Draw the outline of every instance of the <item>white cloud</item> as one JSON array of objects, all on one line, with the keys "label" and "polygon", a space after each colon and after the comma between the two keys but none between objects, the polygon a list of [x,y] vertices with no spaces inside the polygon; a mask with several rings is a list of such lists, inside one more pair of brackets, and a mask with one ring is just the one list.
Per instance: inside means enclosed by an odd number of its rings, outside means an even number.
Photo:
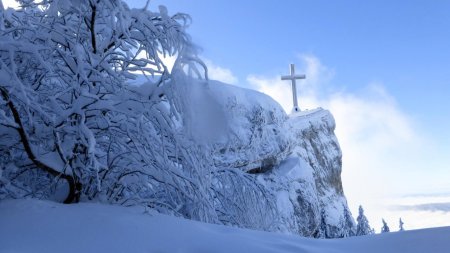
[{"label": "white cloud", "polygon": [[[422,142],[411,119],[398,107],[393,99],[385,93],[382,86],[378,85],[374,87],[368,86],[366,94],[335,94],[320,103],[323,107],[328,108],[333,114],[337,122],[336,133],[343,151],[343,181],[346,192],[350,196],[350,200],[361,203],[374,196],[386,196],[401,191],[400,188],[409,189],[413,187],[408,181],[407,168],[416,166],[411,158],[418,155],[418,148]],[[405,180],[399,179],[401,175]]]},{"label": "white cloud", "polygon": [[[295,72],[300,73],[305,73],[307,79],[299,81],[299,104],[301,109],[313,109],[320,106],[331,111],[336,121],[336,133],[343,152],[343,186],[352,209],[356,211],[359,204],[373,209],[371,218],[381,220],[379,215],[387,213],[394,214],[385,206],[381,206],[376,203],[387,196],[404,193],[413,189],[418,184],[425,173],[422,169],[423,164],[417,163],[415,157],[426,156],[420,148],[424,141],[417,130],[415,122],[397,104],[395,98],[390,95],[382,83],[369,83],[361,90],[353,92],[334,92],[326,93],[325,85],[330,83],[335,71],[323,65],[318,58],[311,55],[304,55],[299,58],[300,68]],[[246,81],[256,89],[273,97],[288,113],[292,108],[292,96],[289,82],[280,80],[280,76],[268,77],[249,75]],[[410,173],[414,171],[422,171],[418,173]]]},{"label": "white cloud", "polygon": [[317,89],[319,85],[320,86],[327,83],[334,77],[335,71],[327,66],[323,65],[319,59],[313,55],[309,54],[304,54],[297,56],[301,61],[301,67],[300,72],[305,73],[307,79],[303,82],[301,82],[302,86],[309,91]]},{"label": "white cloud", "polygon": [[207,59],[202,60],[204,61],[208,69],[208,73],[209,79],[213,80],[217,80],[225,83],[232,84],[237,84],[239,79],[235,76],[233,74],[229,69],[221,67],[216,65],[211,61]]},{"label": "white cloud", "polygon": [[253,88],[270,96],[274,99],[289,113],[292,108],[293,104],[292,100],[292,96],[290,92],[290,85],[288,82],[280,80],[280,77],[270,78],[261,77],[260,76],[251,75],[247,77],[247,81]]}]

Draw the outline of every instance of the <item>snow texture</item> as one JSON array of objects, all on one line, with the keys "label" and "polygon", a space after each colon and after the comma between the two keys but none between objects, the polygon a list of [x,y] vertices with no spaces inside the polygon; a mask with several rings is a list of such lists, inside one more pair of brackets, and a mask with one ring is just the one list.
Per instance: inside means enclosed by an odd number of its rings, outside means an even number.
[{"label": "snow texture", "polygon": [[374,253],[396,253],[400,252],[417,253],[433,252],[438,253],[448,252],[450,232],[450,227],[428,229],[354,237],[342,239],[311,239],[288,235],[234,228],[221,225],[213,225],[159,214],[149,213],[141,208],[129,208],[106,205],[84,203],[80,204],[64,205],[51,202],[35,200],[12,200],[0,202],[0,252],[43,253],[60,253],[99,252],[118,253],[127,252],[142,253],[146,252],[169,253],[175,252],[194,253],[204,252],[227,253],[264,253],[275,252],[279,253],[320,252],[347,253],[357,252]]}]

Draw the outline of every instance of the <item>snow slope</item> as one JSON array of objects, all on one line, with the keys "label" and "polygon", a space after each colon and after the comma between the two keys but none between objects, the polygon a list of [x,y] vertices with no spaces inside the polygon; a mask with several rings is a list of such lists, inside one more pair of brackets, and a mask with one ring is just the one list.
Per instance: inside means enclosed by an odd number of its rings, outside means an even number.
[{"label": "snow slope", "polygon": [[341,239],[309,239],[291,235],[287,235],[241,229],[218,225],[214,225],[157,214],[146,213],[144,209],[112,206],[89,203],[65,205],[45,201],[33,200],[8,200],[0,203],[0,253],[8,253],[17,252],[24,253],[30,252],[54,253],[58,252],[75,253],[103,252],[114,253],[132,252],[137,253],[144,252],[171,253],[178,252],[189,253],[216,252],[253,253],[275,252],[282,253],[297,252],[331,252],[335,253],[346,252],[384,253],[397,252],[417,253],[422,252],[449,252],[450,242],[450,227],[438,228],[401,232],[385,233],[387,234]]}]

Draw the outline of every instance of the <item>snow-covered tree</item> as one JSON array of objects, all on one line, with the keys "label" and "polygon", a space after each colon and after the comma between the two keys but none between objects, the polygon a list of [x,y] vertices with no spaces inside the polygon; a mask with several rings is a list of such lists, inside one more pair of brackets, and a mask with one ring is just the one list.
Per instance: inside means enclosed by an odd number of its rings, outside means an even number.
[{"label": "snow-covered tree", "polygon": [[383,225],[381,229],[381,233],[391,232],[390,231],[390,230],[387,224],[383,218],[382,221]]},{"label": "snow-covered tree", "polygon": [[326,214],[324,209],[321,209],[320,216],[320,221],[318,231],[315,237],[318,238],[328,238],[328,230],[326,218]]},{"label": "snow-covered tree", "polygon": [[[179,126],[183,123],[184,97],[173,87],[175,83],[185,84],[185,72],[203,75],[196,66],[205,66],[197,59],[195,48],[185,30],[190,21],[189,15],[181,14],[170,15],[164,6],[155,12],[147,9],[131,9],[121,0],[46,0],[42,1],[22,0],[18,10],[0,8],[0,139],[0,198],[31,196],[41,198],[52,198],[59,193],[69,192],[61,201],[71,204],[87,198],[126,205],[145,205],[163,212],[209,222],[220,222],[267,230],[274,222],[274,208],[266,196],[271,193],[260,186],[255,177],[226,168],[213,171],[211,160],[205,150],[182,133]],[[137,73],[148,76],[158,74],[157,81],[136,88],[127,84]],[[165,55],[177,56],[175,68],[170,75],[163,61]],[[268,216],[251,214],[252,208]],[[241,188],[230,188],[230,182]]]},{"label": "snow-covered tree", "polygon": [[405,230],[404,227],[404,223],[400,217],[399,220],[399,231],[404,231]]},{"label": "snow-covered tree", "polygon": [[[140,135],[144,122],[152,122],[155,115],[145,115],[145,111],[136,111],[137,108],[156,106],[163,100],[160,96],[165,93],[163,82],[145,101],[124,86],[125,81],[134,77],[133,72],[138,71],[145,74],[159,73],[165,75],[167,70],[160,56],[167,54],[184,54],[190,45],[189,38],[183,30],[189,17],[179,14],[169,17],[164,7],[158,13],[142,9],[129,9],[123,2],[115,0],[94,1],[90,0],[75,1],[55,0],[51,1],[20,1],[22,9],[2,11],[4,21],[0,35],[1,95],[3,137],[11,140],[2,142],[2,151],[7,154],[8,163],[18,175],[27,174],[32,170],[66,180],[70,189],[64,203],[76,202],[82,196],[93,199],[100,191],[102,183],[111,184],[105,194],[117,200],[115,190],[123,194],[125,190],[116,187],[118,182],[106,182],[114,173],[118,165],[122,170],[112,181],[122,181],[124,175],[140,174],[136,168],[142,168],[141,162],[147,154],[135,144],[135,134]],[[168,129],[171,123],[167,115],[159,113],[156,128]],[[127,153],[134,149],[133,157]]]},{"label": "snow-covered tree", "polygon": [[344,206],[343,205],[344,214],[339,223],[340,224],[341,236],[342,237],[349,237],[354,236],[356,235],[355,228],[354,220],[349,210]]},{"label": "snow-covered tree", "polygon": [[359,213],[357,219],[356,235],[358,236],[365,235],[373,234],[373,229],[370,228],[369,222],[367,218],[364,214],[364,210],[362,206],[360,204],[359,209]]}]

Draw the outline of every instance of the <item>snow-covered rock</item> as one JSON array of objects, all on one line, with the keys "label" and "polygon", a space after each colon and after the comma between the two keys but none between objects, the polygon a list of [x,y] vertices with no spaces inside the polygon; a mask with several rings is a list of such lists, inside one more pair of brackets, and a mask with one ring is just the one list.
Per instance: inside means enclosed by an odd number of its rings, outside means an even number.
[{"label": "snow-covered rock", "polygon": [[[294,218],[299,225],[297,233],[307,236],[341,237],[354,234],[354,221],[351,216],[343,190],[341,178],[342,162],[342,155],[337,138],[334,133],[335,125],[334,119],[329,111],[319,108],[314,110],[297,113],[290,116],[285,125],[286,132],[290,141],[290,154],[289,159],[282,162],[278,167],[274,168],[274,173],[283,175],[285,190],[289,192],[289,199],[294,208]],[[320,223],[324,221],[326,226]]]},{"label": "snow-covered rock", "polygon": [[277,230],[309,237],[339,237],[353,234],[354,228],[354,221],[350,214],[341,181],[342,155],[337,139],[334,134],[335,122],[330,112],[320,108],[313,110],[299,112],[288,116],[277,102],[263,93],[213,81],[191,81],[189,88],[179,87],[189,100],[185,102],[185,119],[184,126],[194,139],[201,142],[207,142],[215,168],[231,168],[255,175],[262,184],[271,191],[278,210]]},{"label": "snow-covered rock", "polygon": [[246,89],[216,81],[204,82],[190,79],[186,85],[179,78],[175,84],[182,98],[188,100],[183,103],[186,107],[183,112],[185,132],[198,142],[206,143],[210,146],[215,167],[220,168],[235,168],[244,171],[260,171],[273,166],[275,162],[283,159],[286,155],[288,142],[284,130],[284,125],[288,117],[278,103],[268,96],[254,90]]}]

